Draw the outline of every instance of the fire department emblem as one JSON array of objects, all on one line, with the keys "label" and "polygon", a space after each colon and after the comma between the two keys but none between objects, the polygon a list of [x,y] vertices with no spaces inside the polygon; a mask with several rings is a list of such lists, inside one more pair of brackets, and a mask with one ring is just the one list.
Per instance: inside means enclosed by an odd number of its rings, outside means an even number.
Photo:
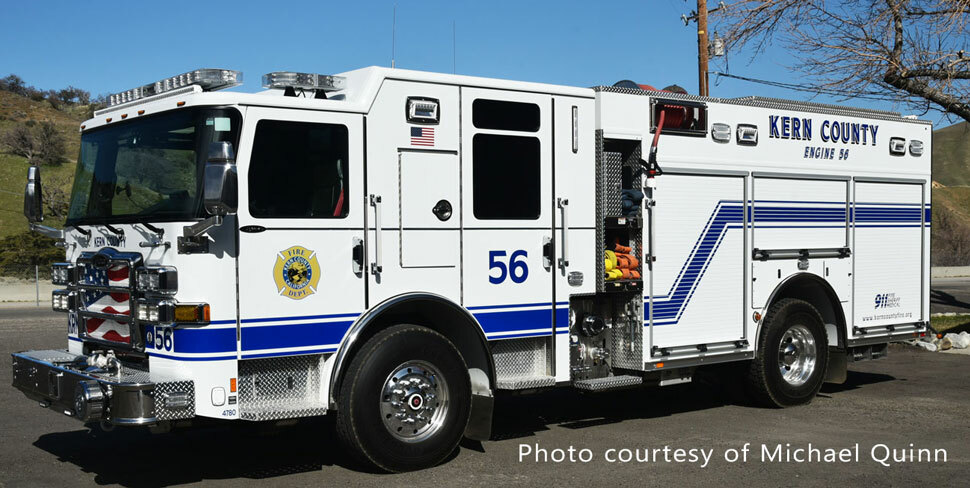
[{"label": "fire department emblem", "polygon": [[276,286],[279,294],[295,300],[299,300],[315,293],[320,277],[320,270],[315,252],[300,246],[294,246],[278,253],[273,273]]}]

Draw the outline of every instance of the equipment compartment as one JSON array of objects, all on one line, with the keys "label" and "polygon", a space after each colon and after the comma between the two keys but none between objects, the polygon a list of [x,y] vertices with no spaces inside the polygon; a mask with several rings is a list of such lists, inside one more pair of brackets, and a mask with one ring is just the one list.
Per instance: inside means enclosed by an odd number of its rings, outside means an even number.
[{"label": "equipment compartment", "polygon": [[597,241],[600,254],[597,258],[597,291],[637,291],[643,289],[643,237],[642,232],[644,192],[641,183],[642,170],[640,141],[630,140],[604,139],[601,131],[597,131],[597,173],[596,177],[597,215]]}]

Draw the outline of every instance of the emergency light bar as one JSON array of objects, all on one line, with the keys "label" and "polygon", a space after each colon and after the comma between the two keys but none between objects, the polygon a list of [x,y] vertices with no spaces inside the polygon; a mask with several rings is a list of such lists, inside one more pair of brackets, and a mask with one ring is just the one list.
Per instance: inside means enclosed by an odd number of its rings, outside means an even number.
[{"label": "emergency light bar", "polygon": [[319,91],[336,91],[344,89],[346,85],[346,78],[339,76],[291,72],[271,72],[262,76],[262,87],[270,89],[285,89],[289,88],[296,89]]},{"label": "emergency light bar", "polygon": [[115,94],[110,96],[108,105],[113,106],[157,95],[177,89],[192,85],[198,85],[205,91],[213,91],[236,86],[242,83],[243,74],[239,71],[220,69],[198,69]]}]

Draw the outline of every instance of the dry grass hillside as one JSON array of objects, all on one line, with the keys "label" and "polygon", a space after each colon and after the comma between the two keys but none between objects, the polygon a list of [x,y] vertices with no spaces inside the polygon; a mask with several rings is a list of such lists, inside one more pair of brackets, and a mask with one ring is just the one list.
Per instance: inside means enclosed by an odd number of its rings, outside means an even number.
[{"label": "dry grass hillside", "polygon": [[[60,110],[53,108],[48,101],[37,101],[6,91],[0,91],[0,133],[7,131],[18,125],[34,126],[44,121],[53,122],[66,141],[63,161],[60,165],[43,167],[41,171],[45,184],[57,184],[67,187],[73,178],[76,160],[80,145],[79,126],[82,120],[87,116],[88,106],[70,106]],[[0,151],[0,238],[27,230],[26,219],[22,216],[23,193],[28,165],[25,158]],[[55,220],[52,224],[60,224]]]},{"label": "dry grass hillside", "polygon": [[948,187],[961,186],[970,186],[970,123],[964,122],[938,129],[933,132],[933,146],[932,150],[933,162],[932,167],[934,180]]}]

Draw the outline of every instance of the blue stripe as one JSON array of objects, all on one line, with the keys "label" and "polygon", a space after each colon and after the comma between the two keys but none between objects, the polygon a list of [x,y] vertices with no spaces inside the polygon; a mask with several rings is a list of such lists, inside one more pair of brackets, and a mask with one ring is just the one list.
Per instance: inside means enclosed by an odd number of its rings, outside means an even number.
[{"label": "blue stripe", "polygon": [[545,331],[528,333],[512,334],[499,336],[489,337],[488,340],[494,340],[511,339],[518,338],[541,337],[551,336],[551,329]]},{"label": "blue stripe", "polygon": [[341,322],[322,322],[256,327],[247,327],[242,329],[241,348],[244,351],[298,347],[321,346],[340,343],[353,321],[343,321]]},{"label": "blue stripe", "polygon": [[[542,306],[551,307],[552,302],[541,302],[539,303],[513,304],[479,306],[467,307],[467,310],[486,310],[490,309],[511,308],[516,308],[533,307]],[[568,304],[568,301],[563,303]]]},{"label": "blue stripe", "polygon": [[213,353],[236,352],[236,330],[231,328],[219,329],[197,328],[175,328],[173,332],[173,340],[174,352],[185,353]]},{"label": "blue stripe", "polygon": [[474,314],[486,335],[505,332],[536,329],[547,329],[549,330],[535,335],[547,335],[551,333],[552,309],[541,309],[539,310],[519,310]]},{"label": "blue stripe", "polygon": [[[677,321],[685,308],[696,287],[729,228],[741,228],[735,224],[742,224],[744,212],[742,205],[726,205],[723,201],[718,203],[696,243],[667,295],[661,296],[654,296],[653,315],[654,321],[669,320]],[[648,308],[645,320],[649,321],[650,317]]]},{"label": "blue stripe", "polygon": [[919,208],[884,208],[856,207],[854,214],[854,222],[921,222],[925,212]]},{"label": "blue stripe", "polygon": [[235,356],[214,357],[212,356],[201,356],[191,357],[175,356],[164,354],[156,353],[150,350],[149,355],[152,357],[156,357],[175,360],[186,361],[201,361],[236,360]]},{"label": "blue stripe", "polygon": [[292,352],[277,352],[271,353],[249,354],[243,355],[241,359],[251,359],[272,357],[287,356],[328,353],[336,351],[336,348],[332,347],[330,348],[326,348],[309,350]]},{"label": "blue stripe", "polygon": [[[654,296],[654,324],[677,323],[729,229],[740,228],[745,212],[740,200],[725,200],[718,203],[666,296]],[[754,207],[749,207],[748,220],[754,222],[802,222],[806,223],[845,222],[847,218],[863,223],[857,227],[919,227],[919,225],[899,225],[930,220],[930,205],[920,209],[920,204],[870,203],[865,205],[894,206],[889,208],[855,206],[853,214],[847,215],[845,208],[761,206],[757,203],[789,203],[823,205],[844,205],[844,202],[756,200]],[[549,335],[552,331],[552,320],[558,333],[568,333],[568,301],[474,306],[466,309],[479,311],[536,307],[551,307],[538,310],[509,310],[474,314],[487,336],[509,333],[495,338],[531,337]],[[317,322],[259,327],[243,327],[242,332],[242,351],[269,349],[307,347],[339,344],[353,321]],[[194,353],[234,352],[236,348],[235,329],[175,329],[175,352]],[[357,313],[241,319],[242,324],[359,317]],[[757,225],[758,228],[839,228],[843,226],[821,225]],[[222,360],[226,358],[178,357],[149,352],[154,356],[183,360]],[[243,355],[248,358],[294,355],[280,352]],[[336,348],[323,348],[295,354],[331,352]],[[211,324],[234,324],[236,320],[215,320]],[[541,328],[542,332],[516,333],[514,332]]]},{"label": "blue stripe", "polygon": [[569,308],[557,308],[555,311],[554,319],[557,332],[564,329],[568,329],[569,312]]},{"label": "blue stripe", "polygon": [[[930,208],[922,209],[920,204],[888,204],[874,203],[869,205],[896,205],[892,208],[864,207],[856,206],[854,214],[848,214],[844,207],[845,202],[809,202],[756,200],[747,213],[747,219],[752,222],[818,223],[827,222],[845,222],[849,219],[870,223],[856,226],[861,227],[921,227],[921,225],[900,225],[914,222],[921,223],[924,215],[929,216]],[[662,296],[653,296],[653,315],[654,325],[672,324],[678,322],[729,228],[738,228],[745,213],[740,205],[727,205],[728,201],[720,201],[712,214],[667,294]],[[842,208],[773,206],[759,206],[761,202],[812,204],[828,204],[844,206]],[[844,228],[844,225],[752,225],[757,228]],[[899,208],[904,206],[913,206],[917,208]],[[649,313],[645,319],[650,320]]]}]

